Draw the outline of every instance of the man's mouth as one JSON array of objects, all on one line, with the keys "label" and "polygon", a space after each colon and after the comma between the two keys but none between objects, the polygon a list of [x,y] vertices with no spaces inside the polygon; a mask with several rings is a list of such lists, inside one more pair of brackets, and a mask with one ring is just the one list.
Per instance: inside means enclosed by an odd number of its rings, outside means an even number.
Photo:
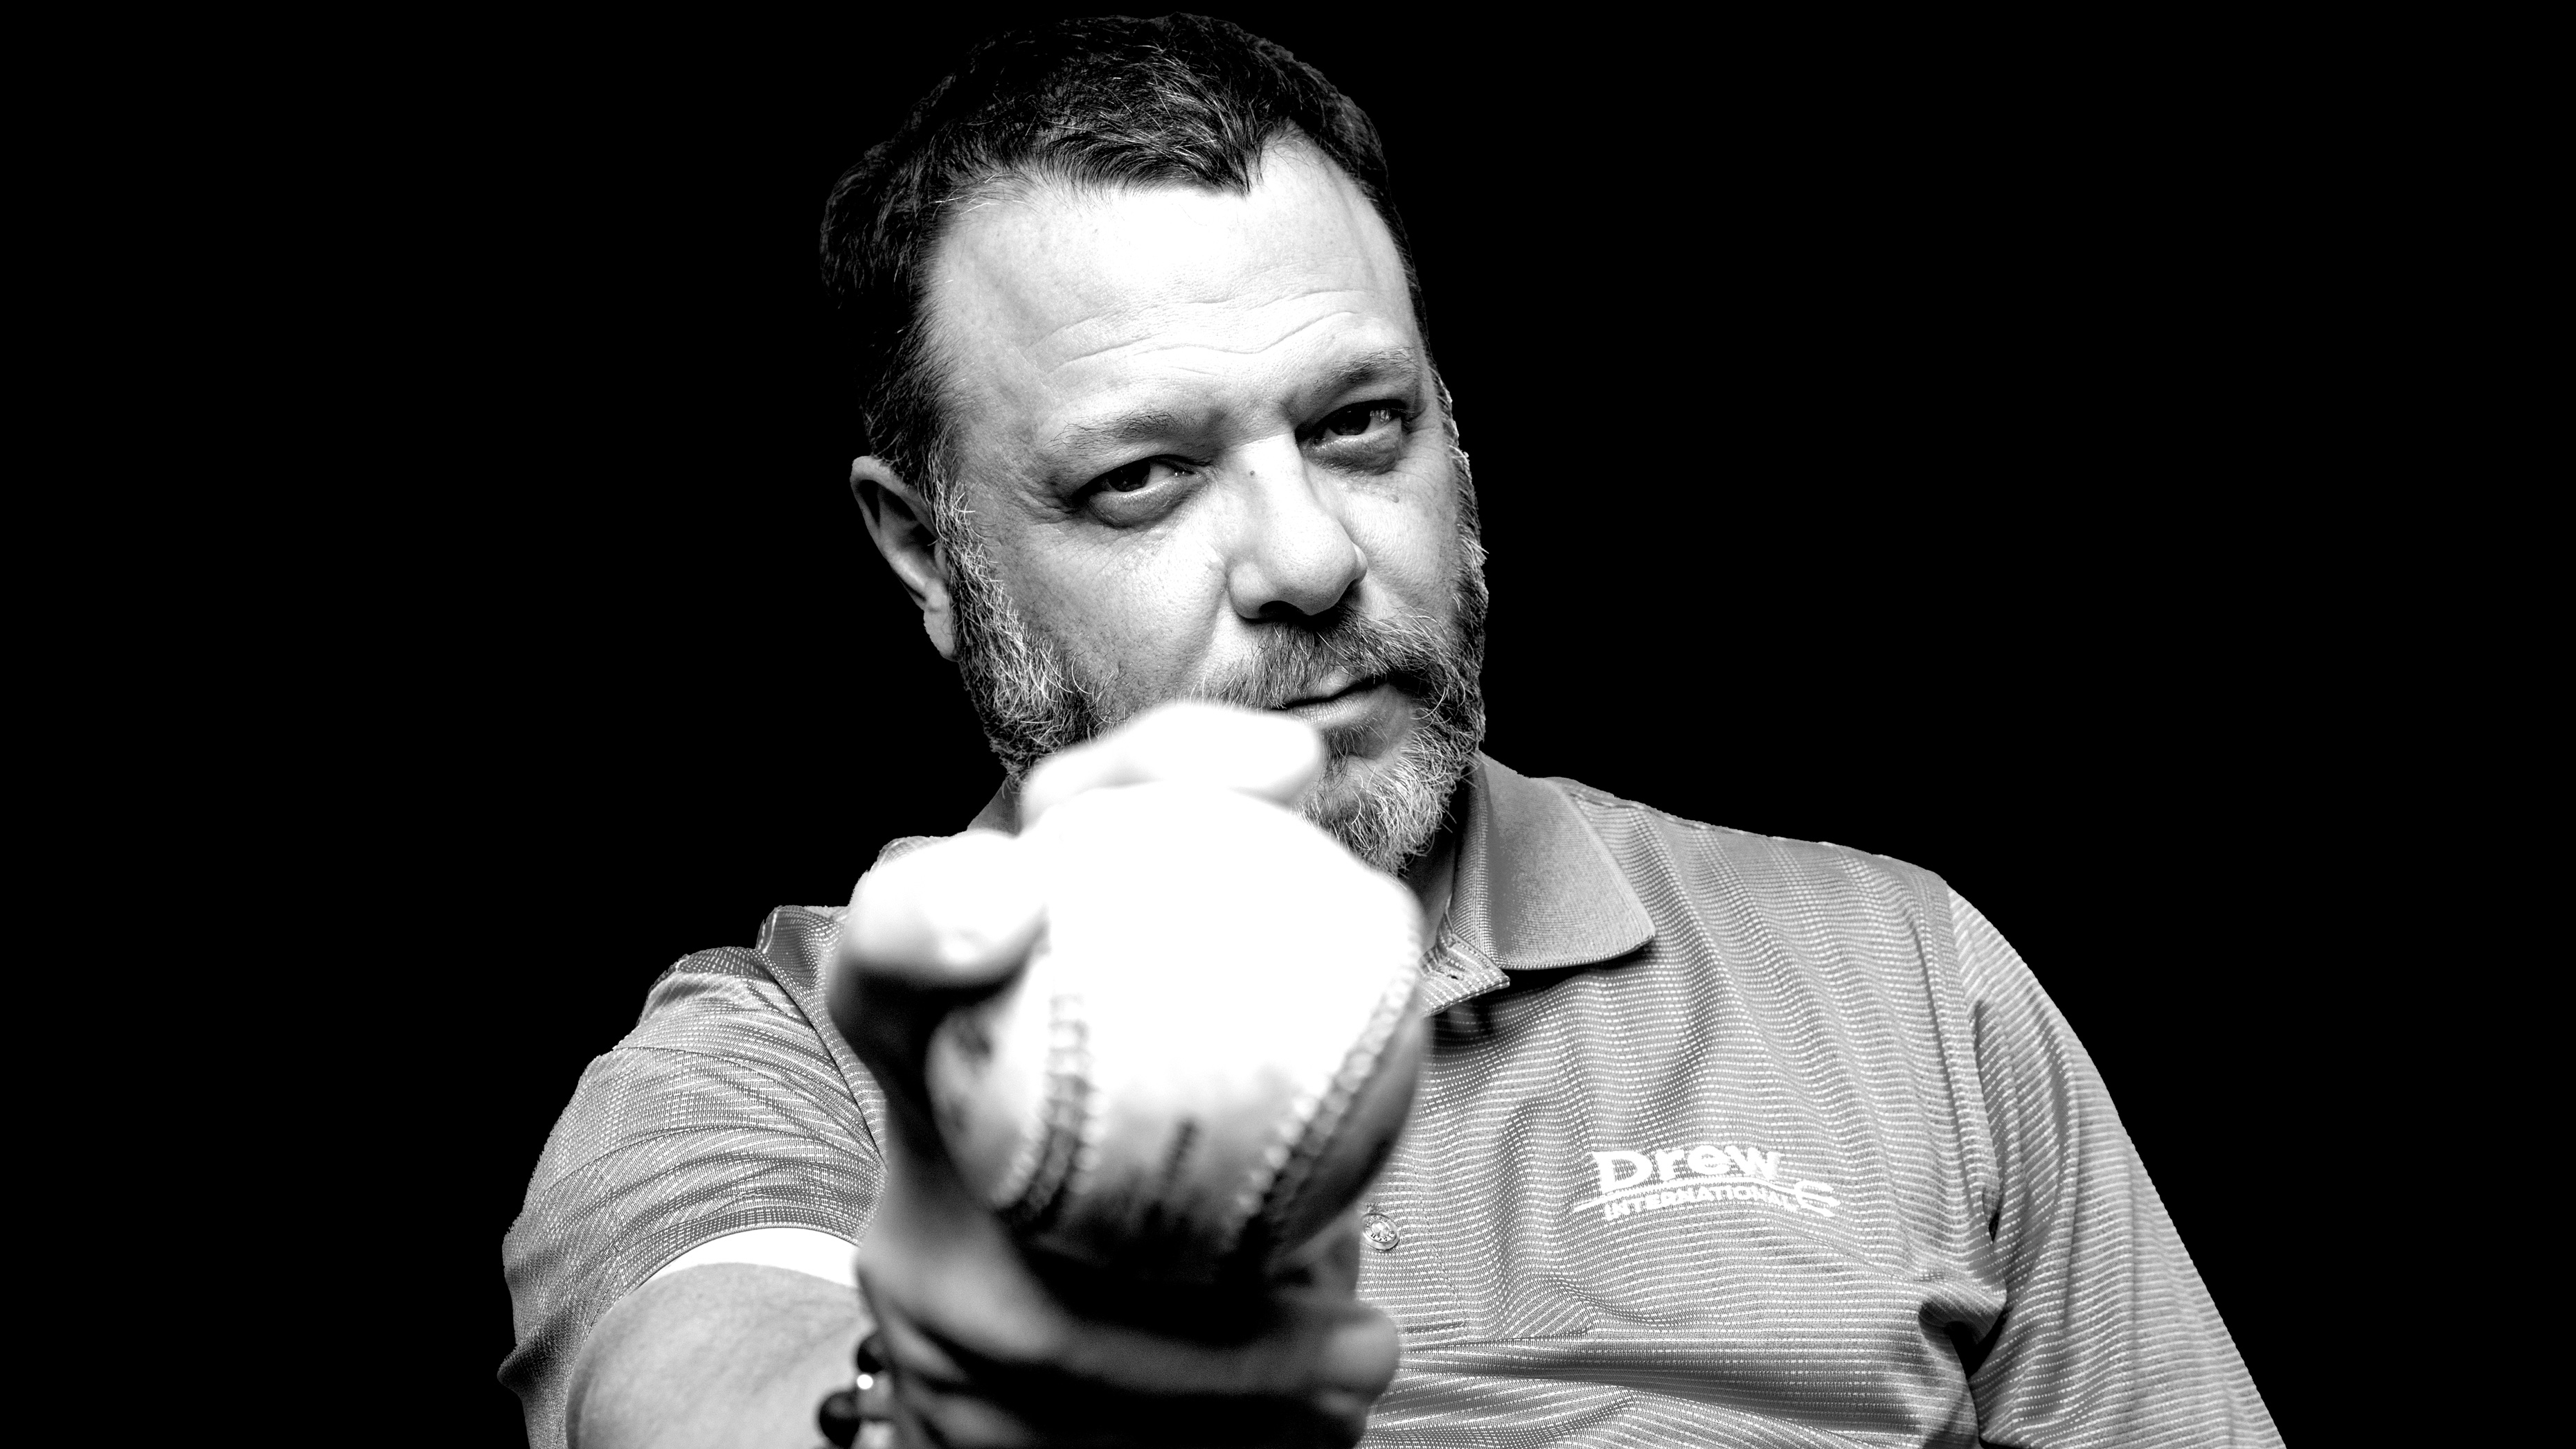
[{"label": "man's mouth", "polygon": [[1343,674],[1326,676],[1304,692],[1281,703],[1277,708],[1292,712],[1305,708],[1321,707],[1350,696],[1363,693],[1385,682],[1384,677],[1375,675],[1356,677]]}]

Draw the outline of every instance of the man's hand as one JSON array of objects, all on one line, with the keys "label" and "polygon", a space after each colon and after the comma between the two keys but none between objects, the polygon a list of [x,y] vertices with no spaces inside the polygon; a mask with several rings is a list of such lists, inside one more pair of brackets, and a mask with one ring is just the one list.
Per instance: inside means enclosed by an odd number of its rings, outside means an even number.
[{"label": "man's hand", "polygon": [[[833,1018],[885,1089],[892,1118],[883,1191],[860,1260],[860,1279],[891,1371],[895,1411],[907,1443],[965,1446],[1077,1443],[1346,1445],[1355,1441],[1397,1364],[1393,1324],[1356,1300],[1357,1238],[1347,1227],[1325,1234],[1296,1271],[1254,1293],[1214,1294],[1145,1289],[1026,1256],[993,1213],[956,1176],[932,1120],[922,1077],[931,1033],[951,1008],[999,989],[1014,976],[1043,923],[1043,881],[1015,838],[974,831],[890,863],[862,879],[854,895],[830,992]],[[1291,805],[1322,769],[1322,744],[1309,726],[1285,716],[1190,704],[1168,706],[1033,770],[1021,793],[1022,828],[1083,790],[1163,779],[1212,783]]]}]

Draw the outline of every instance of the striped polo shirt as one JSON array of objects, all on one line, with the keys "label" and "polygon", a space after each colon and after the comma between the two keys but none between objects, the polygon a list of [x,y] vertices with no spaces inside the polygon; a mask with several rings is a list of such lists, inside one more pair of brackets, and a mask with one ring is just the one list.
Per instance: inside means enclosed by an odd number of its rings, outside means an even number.
[{"label": "striped polo shirt", "polygon": [[[1702,826],[1562,780],[1532,780],[1482,758],[1463,795],[1453,900],[1423,966],[1432,1042],[1412,1120],[1386,1171],[1364,1199],[1361,1293],[1399,1324],[1403,1360],[1365,1441],[1385,1446],[1988,1444],[2039,1445],[2278,1444],[2278,1437],[2083,1048],[2004,938],[1930,872],[1858,851]],[[656,980],[635,1030],[587,1070],[544,1152],[504,1251],[520,1339],[501,1375],[525,1400],[534,1444],[559,1445],[564,1384],[583,1333],[621,1296],[693,1246],[746,1228],[793,1225],[862,1238],[876,1193],[882,1099],[822,1006],[839,912],[787,906],[772,915],[757,945],[690,955]]]}]

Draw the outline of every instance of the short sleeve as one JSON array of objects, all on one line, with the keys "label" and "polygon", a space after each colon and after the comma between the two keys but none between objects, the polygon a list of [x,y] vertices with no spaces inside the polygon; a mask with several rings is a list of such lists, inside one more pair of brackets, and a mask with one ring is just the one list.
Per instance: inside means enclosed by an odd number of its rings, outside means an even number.
[{"label": "short sleeve", "polygon": [[533,1449],[562,1445],[564,1398],[573,1360],[592,1323],[664,1265],[700,1243],[755,1227],[806,1226],[856,1243],[863,1235],[876,1198],[880,1164],[872,1128],[882,1102],[821,1013],[818,999],[789,963],[785,984],[764,952],[728,950],[689,956],[655,982],[637,1027],[611,1051],[591,1062],[549,1139],[503,1251],[519,1340],[500,1376],[523,1400]]},{"label": "short sleeve", "polygon": [[2278,1446],[2279,1436],[2085,1049],[2011,946],[1973,906],[1953,895],[1953,918],[1962,978],[1972,1013],[1975,1057],[1994,1137],[2002,1191],[1992,1229],[2006,1279],[2006,1310],[1993,1332],[1968,1355],[1982,1442],[2001,1446]]}]

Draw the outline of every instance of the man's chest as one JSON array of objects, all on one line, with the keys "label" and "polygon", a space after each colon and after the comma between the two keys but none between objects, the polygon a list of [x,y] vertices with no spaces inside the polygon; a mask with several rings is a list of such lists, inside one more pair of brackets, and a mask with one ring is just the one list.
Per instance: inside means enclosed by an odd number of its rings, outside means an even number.
[{"label": "man's chest", "polygon": [[1929,1013],[1866,977],[1744,982],[1712,978],[1710,963],[1660,960],[1494,993],[1441,1014],[1409,1134],[1367,1200],[1361,1293],[1399,1321],[1409,1367],[1636,1387],[1658,1394],[1818,1411],[1849,1429],[1918,1426],[1967,1407],[1949,1324],[1980,1336],[2002,1305],[1985,1228],[1993,1186],[1971,1141],[1981,1130],[1972,1084]]}]

